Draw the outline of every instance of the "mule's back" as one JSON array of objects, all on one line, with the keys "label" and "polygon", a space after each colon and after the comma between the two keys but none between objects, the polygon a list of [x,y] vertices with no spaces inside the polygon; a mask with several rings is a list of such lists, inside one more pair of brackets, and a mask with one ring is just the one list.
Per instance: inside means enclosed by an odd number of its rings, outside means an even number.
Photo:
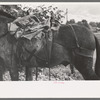
[{"label": "mule's back", "polygon": [[[92,31],[87,28],[86,27],[75,24],[71,25],[62,25],[59,30],[58,38],[64,43],[67,48],[77,47],[76,46],[76,37],[78,41],[78,44],[82,47],[90,50],[94,50],[95,48],[95,39],[93,33],[91,32]],[[72,28],[73,26],[73,30]]]}]

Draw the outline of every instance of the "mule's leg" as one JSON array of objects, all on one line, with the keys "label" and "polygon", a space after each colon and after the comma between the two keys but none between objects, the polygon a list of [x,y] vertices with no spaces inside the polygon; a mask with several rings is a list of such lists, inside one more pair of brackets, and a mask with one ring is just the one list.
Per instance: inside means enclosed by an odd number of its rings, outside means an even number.
[{"label": "mule's leg", "polygon": [[38,75],[38,66],[36,66],[36,76],[35,80],[37,81]]},{"label": "mule's leg", "polygon": [[96,74],[100,77],[100,61],[98,61],[95,66],[95,70]]},{"label": "mule's leg", "polygon": [[70,68],[72,76],[76,77],[75,76],[75,72],[74,65],[72,64],[70,64]]},{"label": "mule's leg", "polygon": [[3,81],[3,75],[6,67],[7,67],[3,59],[0,57],[0,81]]},{"label": "mule's leg", "polygon": [[3,75],[4,71],[3,70],[3,66],[0,65],[0,81],[3,81]]},{"label": "mule's leg", "polygon": [[71,74],[74,74],[75,73],[74,69],[74,65],[72,64],[70,64]]},{"label": "mule's leg", "polygon": [[11,80],[14,81],[18,81],[19,79],[18,68],[18,64],[17,66],[16,60],[13,54],[13,57],[11,61],[11,65],[9,70],[10,72]]},{"label": "mule's leg", "polygon": [[32,73],[33,68],[27,67],[26,68],[26,81],[32,81],[33,80]]},{"label": "mule's leg", "polygon": [[13,67],[11,68],[10,66],[10,72],[11,80],[14,81],[18,81],[19,79],[18,68],[17,67]]},{"label": "mule's leg", "polygon": [[93,58],[81,56],[79,55],[75,55],[75,60],[74,58],[75,63],[74,61],[75,66],[82,75],[83,76],[85,80],[99,80],[98,76],[96,75],[92,68],[93,64]]}]

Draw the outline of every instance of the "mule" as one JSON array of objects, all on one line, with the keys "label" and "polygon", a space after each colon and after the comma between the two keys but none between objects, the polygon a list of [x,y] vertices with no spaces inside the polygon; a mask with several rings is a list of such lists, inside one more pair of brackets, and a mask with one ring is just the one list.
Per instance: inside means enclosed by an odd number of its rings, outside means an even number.
[{"label": "mule", "polygon": [[16,58],[14,52],[15,54],[15,45],[16,39],[11,35],[10,34],[8,31],[8,23],[9,23],[15,20],[15,17],[14,17],[7,13],[2,11],[0,11],[0,81],[4,80],[3,79],[3,75],[6,70],[9,70],[10,71],[11,79],[12,80],[18,80],[18,73],[17,69]]},{"label": "mule", "polygon": [[[57,65],[62,64],[67,66],[69,64],[73,64],[75,67],[82,75],[85,80],[99,80],[100,78],[100,61],[99,63],[100,57],[100,43],[96,35],[95,37],[94,34],[87,28],[86,27],[75,24],[71,24],[73,25],[60,25],[58,29],[56,31],[51,29],[49,30],[44,28],[45,31],[46,29],[45,36],[42,36],[40,39],[33,37],[31,41],[30,42],[28,41],[24,43],[26,45],[23,45],[24,50],[23,53],[24,53],[23,58],[29,59],[29,63],[32,67],[32,65],[36,66],[36,70],[37,69],[39,65],[39,67],[45,67],[52,68],[52,67]],[[97,51],[97,58],[95,66],[95,72],[92,67],[93,65],[93,56],[95,48]],[[28,69],[26,75],[27,77],[31,77],[30,70]],[[52,34],[53,36],[52,40],[50,40],[49,35]],[[24,46],[27,45],[29,46]],[[30,45],[30,49],[29,47]],[[30,67],[26,67],[28,68]],[[35,45],[32,45],[33,44]]]}]

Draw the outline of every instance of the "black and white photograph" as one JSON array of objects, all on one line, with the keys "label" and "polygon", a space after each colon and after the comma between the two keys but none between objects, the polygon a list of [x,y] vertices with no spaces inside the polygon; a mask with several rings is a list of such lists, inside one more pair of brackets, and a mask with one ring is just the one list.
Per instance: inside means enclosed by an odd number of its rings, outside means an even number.
[{"label": "black and white photograph", "polygon": [[81,80],[79,81],[92,80],[100,80],[100,12],[100,3],[69,3],[47,2],[42,3],[38,2],[39,3],[32,2],[34,3],[8,3],[0,4],[0,81],[74,81]]}]

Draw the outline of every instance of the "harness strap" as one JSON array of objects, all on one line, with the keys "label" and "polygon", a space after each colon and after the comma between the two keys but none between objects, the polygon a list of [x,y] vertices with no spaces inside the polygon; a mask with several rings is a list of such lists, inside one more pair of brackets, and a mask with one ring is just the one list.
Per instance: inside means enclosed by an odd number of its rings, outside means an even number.
[{"label": "harness strap", "polygon": [[73,52],[79,55],[87,57],[93,57],[93,54],[94,50],[90,50],[82,47],[79,45],[78,39],[76,35],[75,31],[72,25],[70,23],[69,25],[71,28],[75,37],[77,48],[74,48]]},{"label": "harness strap", "polygon": [[25,50],[30,54],[29,57],[24,61],[28,61],[27,62],[31,60],[32,56],[33,57],[36,50],[34,50],[31,52],[29,52],[25,47]]},{"label": "harness strap", "polygon": [[32,52],[29,51],[25,48],[24,48],[26,52],[28,52],[30,54],[29,57],[24,61],[30,61],[33,56],[40,60],[47,62],[47,60],[45,59],[43,59],[36,55],[35,52],[37,50],[33,50]]},{"label": "harness strap", "polygon": [[76,35],[75,31],[72,25],[70,23],[69,25],[71,28],[75,37],[77,47],[79,48],[80,47],[77,36]]},{"label": "harness strap", "polygon": [[89,50],[82,48],[77,48],[73,51],[77,54],[85,57],[89,57],[92,58],[93,56],[94,50]]}]

